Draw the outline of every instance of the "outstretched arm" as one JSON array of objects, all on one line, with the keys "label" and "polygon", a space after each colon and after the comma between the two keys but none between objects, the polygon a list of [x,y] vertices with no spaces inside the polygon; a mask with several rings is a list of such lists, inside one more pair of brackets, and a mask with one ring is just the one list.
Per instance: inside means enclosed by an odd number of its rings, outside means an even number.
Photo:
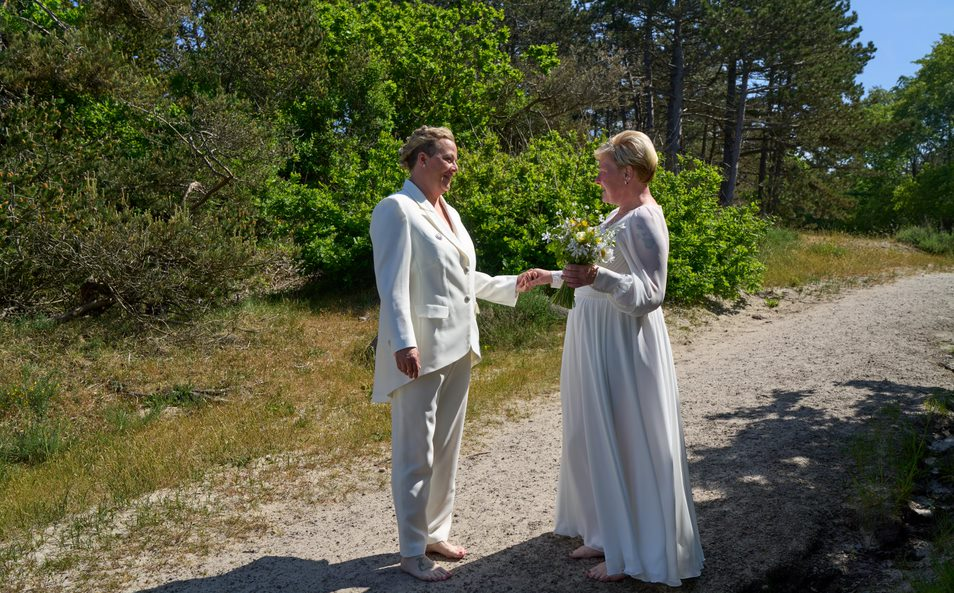
[{"label": "outstretched arm", "polygon": [[538,268],[534,268],[525,271],[518,276],[517,285],[519,290],[524,292],[538,286],[549,285],[558,288],[561,283],[561,272],[557,271],[550,271]]}]

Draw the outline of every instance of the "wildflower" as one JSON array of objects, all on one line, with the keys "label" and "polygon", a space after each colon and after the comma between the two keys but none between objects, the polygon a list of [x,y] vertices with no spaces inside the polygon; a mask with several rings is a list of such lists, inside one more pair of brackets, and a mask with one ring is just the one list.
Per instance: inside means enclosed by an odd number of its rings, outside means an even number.
[{"label": "wildflower", "polygon": [[[602,264],[611,261],[613,257],[613,250],[611,246],[615,239],[615,234],[619,228],[605,229],[589,223],[586,219],[570,217],[566,219],[556,228],[544,234],[544,238],[549,244],[550,249],[556,252],[558,260],[562,263],[587,264]],[[564,284],[553,297],[554,303],[567,308],[573,307],[573,290]]]}]

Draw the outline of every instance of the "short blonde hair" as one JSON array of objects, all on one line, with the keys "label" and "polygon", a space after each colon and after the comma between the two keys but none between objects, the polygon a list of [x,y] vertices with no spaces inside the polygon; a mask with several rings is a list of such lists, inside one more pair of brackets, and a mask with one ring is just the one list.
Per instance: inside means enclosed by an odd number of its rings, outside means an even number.
[{"label": "short blonde hair", "polygon": [[454,136],[450,129],[443,127],[433,127],[424,125],[418,128],[408,137],[404,145],[399,151],[399,160],[402,166],[408,170],[412,170],[418,154],[423,151],[429,156],[433,156],[437,150],[437,145],[440,140],[449,140],[456,143]]},{"label": "short blonde hair", "polygon": [[628,130],[617,134],[594,151],[594,156],[598,159],[604,154],[611,154],[616,165],[620,168],[631,165],[636,176],[644,183],[649,183],[654,176],[658,163],[658,156],[651,140],[646,134],[638,131]]}]

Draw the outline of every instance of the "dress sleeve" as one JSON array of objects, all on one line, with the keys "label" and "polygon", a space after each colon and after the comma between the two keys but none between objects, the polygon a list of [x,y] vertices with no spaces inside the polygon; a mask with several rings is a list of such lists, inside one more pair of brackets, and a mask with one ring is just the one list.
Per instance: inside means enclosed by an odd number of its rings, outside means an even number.
[{"label": "dress sleeve", "polygon": [[391,347],[393,352],[417,345],[411,317],[410,296],[410,278],[411,254],[410,227],[405,213],[396,199],[385,198],[373,210],[370,228],[372,242],[375,276],[381,303],[380,313],[382,322],[391,338]]},{"label": "dress sleeve", "polygon": [[615,307],[621,311],[636,316],[642,316],[661,306],[665,296],[669,242],[668,232],[662,213],[658,208],[644,207],[638,209],[618,232],[616,241],[617,257],[623,257],[628,271],[620,273],[601,267],[593,284],[593,289],[607,294]]}]

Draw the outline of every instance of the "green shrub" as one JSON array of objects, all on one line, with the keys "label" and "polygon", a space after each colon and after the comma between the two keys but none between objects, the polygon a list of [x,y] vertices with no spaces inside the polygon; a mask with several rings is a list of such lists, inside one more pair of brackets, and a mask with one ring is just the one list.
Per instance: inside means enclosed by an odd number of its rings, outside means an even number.
[{"label": "green shrub", "polygon": [[240,290],[261,269],[263,258],[252,240],[213,213],[194,213],[180,207],[165,216],[131,207],[127,202],[116,202],[100,192],[94,179],[88,179],[84,187],[76,193],[62,193],[37,199],[15,195],[15,202],[4,213],[12,222],[0,236],[0,266],[6,270],[0,281],[0,307],[54,314],[72,308],[102,301],[104,305],[116,304],[132,318],[187,317],[224,301]]},{"label": "green shrub", "polygon": [[658,171],[651,185],[654,196],[664,209],[670,236],[669,277],[667,288],[667,297],[680,302],[696,302],[710,295],[735,297],[740,289],[753,290],[759,286],[763,266],[757,257],[759,245],[768,225],[759,215],[757,205],[722,207],[718,206],[718,192],[721,178],[716,168],[694,160],[687,159],[678,175],[665,170]]},{"label": "green shrub", "polygon": [[[542,239],[543,234],[559,225],[561,212],[608,209],[600,200],[600,188],[592,182],[597,172],[592,150],[599,141],[581,145],[564,136],[552,134],[531,140],[524,153],[513,155],[498,152],[492,142],[485,142],[477,153],[467,152],[462,165],[464,170],[452,191],[452,200],[460,212],[475,243],[481,268],[492,273],[503,272],[514,273],[530,267],[555,268],[557,261]],[[732,297],[741,289],[751,290],[759,285],[763,266],[757,258],[759,245],[767,227],[754,206],[721,208],[717,200],[720,177],[716,169],[696,161],[688,161],[679,175],[660,169],[651,185],[653,194],[664,209],[670,234],[669,278],[666,297],[672,301],[695,302],[709,295]]]},{"label": "green shrub", "polygon": [[64,425],[61,421],[46,419],[32,421],[22,429],[9,432],[0,437],[0,461],[15,464],[38,465],[69,447],[69,439]]},{"label": "green shrub", "polygon": [[954,164],[937,166],[927,164],[916,177],[905,178],[894,190],[892,200],[895,211],[903,223],[918,224],[928,223],[948,229],[954,227]]},{"label": "green shrub", "polygon": [[0,419],[24,415],[28,415],[40,419],[46,418],[51,402],[58,394],[59,386],[51,374],[44,374],[27,365],[21,369],[21,376],[19,380],[0,386]]},{"label": "green shrub", "polygon": [[895,238],[899,241],[913,246],[923,251],[935,254],[954,254],[954,231],[948,232],[927,226],[906,226],[897,231]]},{"label": "green shrub", "polygon": [[519,154],[511,155],[501,151],[494,140],[489,138],[474,150],[461,150],[461,170],[448,198],[458,210],[475,244],[480,270],[490,273],[516,273],[531,267],[556,268],[557,262],[542,237],[561,222],[561,217],[575,211],[606,210],[600,200],[600,188],[593,183],[597,170],[592,154],[595,143],[582,144],[560,134],[553,133],[531,140],[527,148]]},{"label": "green shrub", "polygon": [[303,271],[330,277],[345,284],[369,283],[373,276],[369,228],[371,211],[381,198],[400,189],[405,175],[397,165],[399,142],[383,134],[369,150],[360,150],[358,146],[344,147],[334,155],[334,177],[325,184],[314,187],[303,183],[299,175],[293,174],[289,180],[273,180],[262,203],[263,214],[269,218],[277,236],[290,235],[300,250],[299,260]]}]

